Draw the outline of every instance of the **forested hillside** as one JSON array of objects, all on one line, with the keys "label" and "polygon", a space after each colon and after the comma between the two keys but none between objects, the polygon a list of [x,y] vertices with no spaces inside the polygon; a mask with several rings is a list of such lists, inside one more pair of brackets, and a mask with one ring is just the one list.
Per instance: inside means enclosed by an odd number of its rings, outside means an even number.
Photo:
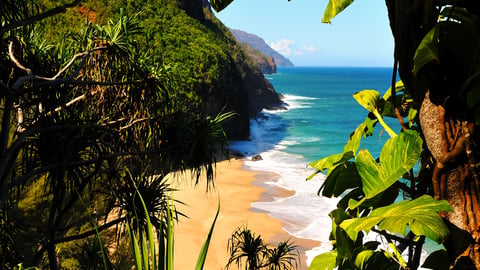
[{"label": "forested hillside", "polygon": [[[63,15],[57,16],[45,22],[46,39],[58,42],[68,42],[70,33],[79,31],[79,26],[86,23],[87,19],[94,23],[103,24],[119,15],[121,7],[127,15],[137,15],[140,21],[140,25],[149,33],[147,40],[143,38],[139,40],[146,52],[153,56],[151,61],[158,65],[167,65],[171,67],[176,77],[175,81],[197,102],[202,111],[210,115],[215,115],[221,111],[233,111],[238,114],[226,126],[226,131],[231,139],[247,139],[249,132],[249,118],[253,117],[264,108],[277,108],[281,106],[281,102],[272,86],[259,71],[257,65],[246,55],[230,32],[212,13],[208,2],[202,0],[188,1],[168,1],[164,0],[150,1],[96,1],[90,0],[68,11]],[[52,6],[55,1],[43,0],[41,6]]]}]

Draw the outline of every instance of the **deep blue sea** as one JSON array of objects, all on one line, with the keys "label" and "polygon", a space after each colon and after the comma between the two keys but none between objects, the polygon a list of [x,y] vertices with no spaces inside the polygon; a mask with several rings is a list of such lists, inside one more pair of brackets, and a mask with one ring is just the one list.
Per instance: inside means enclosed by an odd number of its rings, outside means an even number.
[{"label": "deep blue sea", "polygon": [[[278,93],[282,94],[288,109],[283,111],[263,111],[260,118],[251,121],[251,135],[248,141],[231,142],[231,148],[247,155],[246,168],[251,170],[273,172],[280,176],[274,179],[258,179],[267,190],[269,186],[278,186],[297,192],[294,196],[285,198],[276,198],[272,201],[260,201],[252,204],[252,209],[267,212],[273,217],[283,221],[285,230],[290,234],[297,237],[318,240],[322,242],[321,246],[312,251],[311,255],[321,252],[328,251],[331,247],[328,239],[332,224],[327,214],[336,207],[337,199],[318,197],[317,192],[325,177],[320,174],[307,183],[306,178],[314,171],[306,165],[323,157],[343,151],[349,135],[367,117],[367,111],[357,103],[352,96],[355,92],[365,89],[374,89],[383,94],[389,87],[391,82],[392,68],[292,67],[290,68],[278,68],[277,73],[265,76],[273,85]],[[360,148],[368,148],[374,156],[378,156],[382,143],[388,139],[388,134],[381,132],[381,126],[377,126],[374,135],[362,140]],[[264,160],[254,162],[247,159],[259,153]],[[388,122],[395,131],[399,127],[393,119]]]}]

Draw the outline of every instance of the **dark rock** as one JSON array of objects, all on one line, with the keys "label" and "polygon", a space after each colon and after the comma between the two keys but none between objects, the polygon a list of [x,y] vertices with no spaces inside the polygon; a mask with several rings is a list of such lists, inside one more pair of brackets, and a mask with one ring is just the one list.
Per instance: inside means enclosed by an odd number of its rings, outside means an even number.
[{"label": "dark rock", "polygon": [[262,156],[258,154],[258,155],[253,156],[251,159],[253,161],[258,161],[263,160]]}]

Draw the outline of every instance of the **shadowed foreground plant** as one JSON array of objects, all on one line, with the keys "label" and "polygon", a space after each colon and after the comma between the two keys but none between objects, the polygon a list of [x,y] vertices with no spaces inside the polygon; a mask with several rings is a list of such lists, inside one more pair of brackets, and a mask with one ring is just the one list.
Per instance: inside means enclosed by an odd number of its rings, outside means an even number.
[{"label": "shadowed foreground plant", "polygon": [[228,249],[230,254],[230,258],[226,266],[227,270],[233,262],[240,268],[242,267],[242,261],[244,261],[246,270],[267,269],[295,269],[297,266],[298,255],[297,246],[288,240],[279,243],[277,247],[271,248],[264,242],[260,235],[256,236],[257,235],[245,226],[236,229],[228,243]]},{"label": "shadowed foreground plant", "polygon": [[[136,209],[139,211],[134,211],[132,218],[132,223],[137,222],[137,231],[132,230],[131,222],[126,222],[126,228],[131,241],[131,245],[134,253],[135,264],[137,269],[154,270],[160,269],[167,270],[174,269],[174,223],[176,219],[176,211],[173,207],[173,200],[167,196],[165,199],[166,209],[162,212],[165,217],[160,220],[160,226],[154,231],[155,227],[153,226],[149,216],[149,211],[138,187],[133,200],[139,200],[143,209]],[[199,255],[195,269],[199,270],[203,269],[211,237],[220,209],[220,199],[219,201],[217,211],[210,229]],[[143,218],[140,221],[145,223],[144,227],[138,225],[139,217]],[[154,240],[154,235],[157,235],[157,244]]]},{"label": "shadowed foreground plant", "polygon": [[272,270],[289,269],[297,269],[297,261],[299,254],[297,248],[299,247],[295,245],[289,240],[287,240],[279,243],[277,247],[268,250],[268,269]]}]

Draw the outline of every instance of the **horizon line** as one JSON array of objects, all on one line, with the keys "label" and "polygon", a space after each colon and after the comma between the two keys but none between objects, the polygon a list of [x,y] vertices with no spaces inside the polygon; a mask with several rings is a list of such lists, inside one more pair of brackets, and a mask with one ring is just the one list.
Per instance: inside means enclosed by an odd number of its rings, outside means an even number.
[{"label": "horizon line", "polygon": [[393,64],[392,66],[359,66],[355,65],[349,66],[348,65],[342,66],[324,65],[295,65],[293,66],[277,66],[277,68],[310,68],[308,67],[315,68],[321,67],[330,68],[393,68]]}]

